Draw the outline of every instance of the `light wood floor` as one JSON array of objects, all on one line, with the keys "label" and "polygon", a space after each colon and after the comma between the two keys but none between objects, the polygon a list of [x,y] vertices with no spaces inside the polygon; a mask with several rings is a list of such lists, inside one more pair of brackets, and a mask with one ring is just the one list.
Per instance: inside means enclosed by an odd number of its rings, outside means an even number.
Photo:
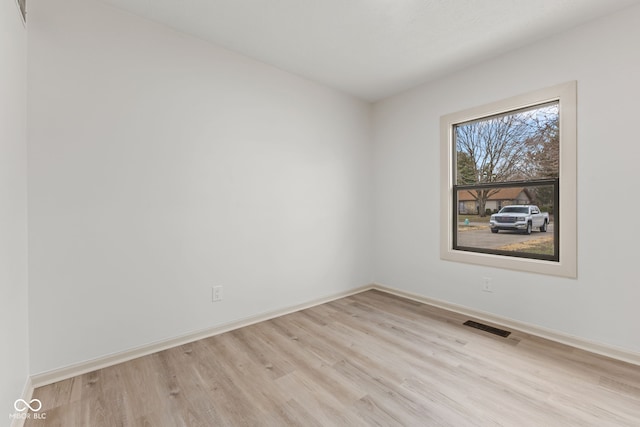
[{"label": "light wood floor", "polygon": [[25,426],[291,426],[367,426],[371,425],[434,426],[640,426],[640,368],[517,332],[505,339],[461,325],[468,318],[376,291],[370,291],[305,310],[36,389],[34,396],[42,401],[46,420],[28,420]]}]

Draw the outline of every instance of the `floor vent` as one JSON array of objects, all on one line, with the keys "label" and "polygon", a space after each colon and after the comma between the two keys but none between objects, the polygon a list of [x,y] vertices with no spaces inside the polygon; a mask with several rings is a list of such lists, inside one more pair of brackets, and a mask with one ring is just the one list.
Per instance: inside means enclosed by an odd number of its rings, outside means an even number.
[{"label": "floor vent", "polygon": [[488,332],[503,337],[508,337],[511,332],[490,326],[469,320],[464,323],[464,325],[468,326]]}]

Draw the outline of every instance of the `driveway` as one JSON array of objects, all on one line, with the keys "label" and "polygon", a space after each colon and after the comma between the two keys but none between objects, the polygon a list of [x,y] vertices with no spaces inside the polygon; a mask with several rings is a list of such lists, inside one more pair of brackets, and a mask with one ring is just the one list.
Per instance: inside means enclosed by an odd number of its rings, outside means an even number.
[{"label": "driveway", "polygon": [[464,225],[459,225],[458,240],[458,245],[470,247],[492,249],[497,249],[507,245],[520,243],[543,238],[549,238],[553,239],[553,233],[554,231],[553,224],[548,224],[548,231],[545,233],[540,232],[535,229],[530,235],[522,234],[519,232],[505,231],[501,231],[497,234],[491,233],[489,226],[487,224],[471,223],[467,229]]}]

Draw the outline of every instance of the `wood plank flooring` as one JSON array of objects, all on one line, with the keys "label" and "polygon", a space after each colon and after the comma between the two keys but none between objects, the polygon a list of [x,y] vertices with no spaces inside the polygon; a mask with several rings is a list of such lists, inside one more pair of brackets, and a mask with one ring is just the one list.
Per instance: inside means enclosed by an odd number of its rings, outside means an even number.
[{"label": "wood plank flooring", "polygon": [[33,397],[42,400],[46,420],[27,419],[26,426],[84,426],[385,426],[640,426],[640,367],[613,360],[515,331],[507,339],[461,325],[469,318],[377,291],[369,291],[203,340],[161,352],[36,389]]}]

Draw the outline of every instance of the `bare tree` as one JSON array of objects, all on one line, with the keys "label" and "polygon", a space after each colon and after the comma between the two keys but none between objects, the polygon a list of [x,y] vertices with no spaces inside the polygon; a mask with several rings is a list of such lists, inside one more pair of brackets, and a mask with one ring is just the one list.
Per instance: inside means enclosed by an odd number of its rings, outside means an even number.
[{"label": "bare tree", "polygon": [[[529,167],[527,175],[528,179],[536,179],[555,178],[559,177],[559,167],[560,153],[558,120],[547,120],[547,121],[539,123],[538,132],[527,141],[529,148],[527,155],[526,162]],[[550,185],[545,187],[536,187],[530,190],[536,197],[538,205],[543,206],[547,209],[553,209],[554,201],[554,190]]]},{"label": "bare tree", "polygon": [[[554,166],[546,160],[554,156],[552,144],[546,142],[552,139],[554,125],[557,133],[557,106],[544,106],[539,108],[519,111],[455,125],[455,145],[457,156],[456,165],[458,171],[464,170],[467,177],[461,184],[471,181],[475,184],[502,182],[536,178],[547,173]],[[495,189],[478,189],[468,191],[478,203],[480,216],[485,216],[487,200],[499,190]],[[456,176],[460,180],[460,173]]]}]

